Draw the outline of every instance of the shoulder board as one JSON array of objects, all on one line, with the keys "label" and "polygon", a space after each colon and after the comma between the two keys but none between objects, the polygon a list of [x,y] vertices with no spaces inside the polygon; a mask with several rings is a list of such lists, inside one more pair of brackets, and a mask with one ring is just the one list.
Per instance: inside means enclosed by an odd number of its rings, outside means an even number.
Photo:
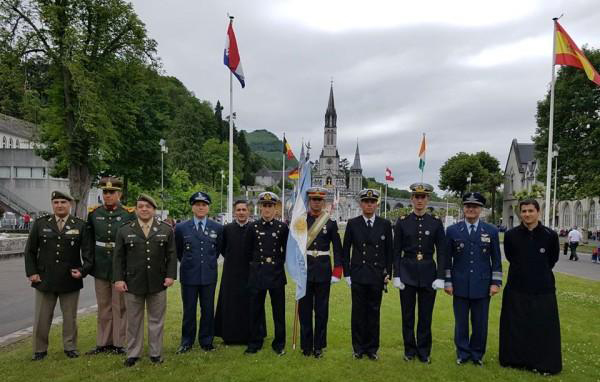
[{"label": "shoulder board", "polygon": [[439,220],[441,220],[440,216],[436,215],[432,215],[433,218]]},{"label": "shoulder board", "polygon": [[69,218],[69,222],[71,222],[73,224],[77,222],[80,223],[86,223],[83,220],[75,216],[70,216]]},{"label": "shoulder board", "polygon": [[90,213],[101,207],[103,205],[96,205],[98,206],[94,206],[88,207],[88,213]]},{"label": "shoulder board", "polygon": [[402,215],[398,218],[401,220],[404,220],[406,217],[406,215]]},{"label": "shoulder board", "polygon": [[165,225],[169,227],[171,227],[171,225],[165,221],[164,220],[160,220],[162,221],[159,221],[159,225]]},{"label": "shoulder board", "polygon": [[131,213],[135,212],[135,207],[122,206],[124,209]]}]

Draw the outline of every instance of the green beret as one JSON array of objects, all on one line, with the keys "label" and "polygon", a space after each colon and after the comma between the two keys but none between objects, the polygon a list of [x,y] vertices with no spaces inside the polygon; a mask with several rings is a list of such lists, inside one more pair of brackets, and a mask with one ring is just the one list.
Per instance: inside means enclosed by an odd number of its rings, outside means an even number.
[{"label": "green beret", "polygon": [[157,208],[157,204],[154,199],[150,196],[146,194],[143,193],[138,196],[137,201],[145,201],[152,205],[155,209]]},{"label": "green beret", "polygon": [[64,199],[69,201],[73,201],[74,200],[68,193],[56,190],[51,192],[51,200],[60,199]]}]

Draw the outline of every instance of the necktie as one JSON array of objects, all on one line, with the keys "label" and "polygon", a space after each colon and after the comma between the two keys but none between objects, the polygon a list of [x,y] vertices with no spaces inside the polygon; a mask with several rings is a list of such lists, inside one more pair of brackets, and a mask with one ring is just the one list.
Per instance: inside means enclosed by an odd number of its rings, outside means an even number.
[{"label": "necktie", "polygon": [[473,237],[475,236],[475,226],[476,225],[472,224],[470,226],[470,236]]},{"label": "necktie", "polygon": [[197,225],[198,232],[199,231],[201,231],[202,233],[203,229],[203,225],[202,221],[199,221]]},{"label": "necktie", "polygon": [[367,228],[370,229],[372,228],[372,224],[371,220],[367,220]]},{"label": "necktie", "polygon": [[60,218],[57,223],[59,231],[62,231],[64,226],[64,219]]},{"label": "necktie", "polygon": [[150,226],[148,224],[144,224],[142,227],[143,232],[146,237],[148,237],[150,229]]}]

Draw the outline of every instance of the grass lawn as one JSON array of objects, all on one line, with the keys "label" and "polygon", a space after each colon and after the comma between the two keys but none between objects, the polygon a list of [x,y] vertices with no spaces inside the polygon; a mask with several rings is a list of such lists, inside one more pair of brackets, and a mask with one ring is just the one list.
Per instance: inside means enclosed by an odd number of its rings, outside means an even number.
[{"label": "grass lawn", "polygon": [[[0,374],[5,381],[52,380],[75,381],[137,380],[206,381],[257,381],[261,380],[280,381],[396,381],[528,381],[533,380],[600,381],[600,331],[597,326],[600,315],[600,283],[565,275],[557,274],[558,300],[560,309],[564,371],[558,376],[544,377],[528,372],[502,368],[498,363],[498,332],[501,297],[496,295],[491,304],[488,346],[484,367],[478,368],[472,365],[456,366],[453,339],[453,319],[451,297],[438,292],[433,322],[433,336],[432,365],[424,365],[418,362],[407,363],[402,360],[401,316],[398,291],[394,289],[384,296],[382,308],[380,361],[352,360],[350,330],[350,290],[344,282],[332,287],[328,333],[328,346],[324,359],[304,358],[299,350],[291,351],[292,322],[294,307],[292,282],[287,286],[287,317],[288,337],[287,354],[279,358],[269,349],[272,338],[272,322],[268,322],[268,334],[263,351],[253,356],[243,355],[244,347],[223,345],[218,338],[215,342],[218,351],[208,353],[198,350],[179,356],[174,354],[179,343],[182,312],[178,284],[169,290],[164,352],[165,364],[153,366],[146,357],[132,369],[123,368],[123,357],[111,355],[83,356],[75,360],[67,359],[62,351],[60,326],[52,328],[48,359],[41,362],[31,362],[31,342],[29,338],[0,350]],[[95,345],[95,313],[79,319],[79,348],[82,353]]]}]

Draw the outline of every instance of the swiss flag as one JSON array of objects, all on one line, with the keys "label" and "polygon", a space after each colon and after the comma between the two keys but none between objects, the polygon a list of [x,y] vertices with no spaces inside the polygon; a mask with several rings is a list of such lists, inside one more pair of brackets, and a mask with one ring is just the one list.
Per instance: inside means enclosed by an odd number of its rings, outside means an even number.
[{"label": "swiss flag", "polygon": [[386,168],[385,173],[385,180],[388,181],[394,181],[394,176],[393,178],[392,173],[390,169],[388,168]]}]

